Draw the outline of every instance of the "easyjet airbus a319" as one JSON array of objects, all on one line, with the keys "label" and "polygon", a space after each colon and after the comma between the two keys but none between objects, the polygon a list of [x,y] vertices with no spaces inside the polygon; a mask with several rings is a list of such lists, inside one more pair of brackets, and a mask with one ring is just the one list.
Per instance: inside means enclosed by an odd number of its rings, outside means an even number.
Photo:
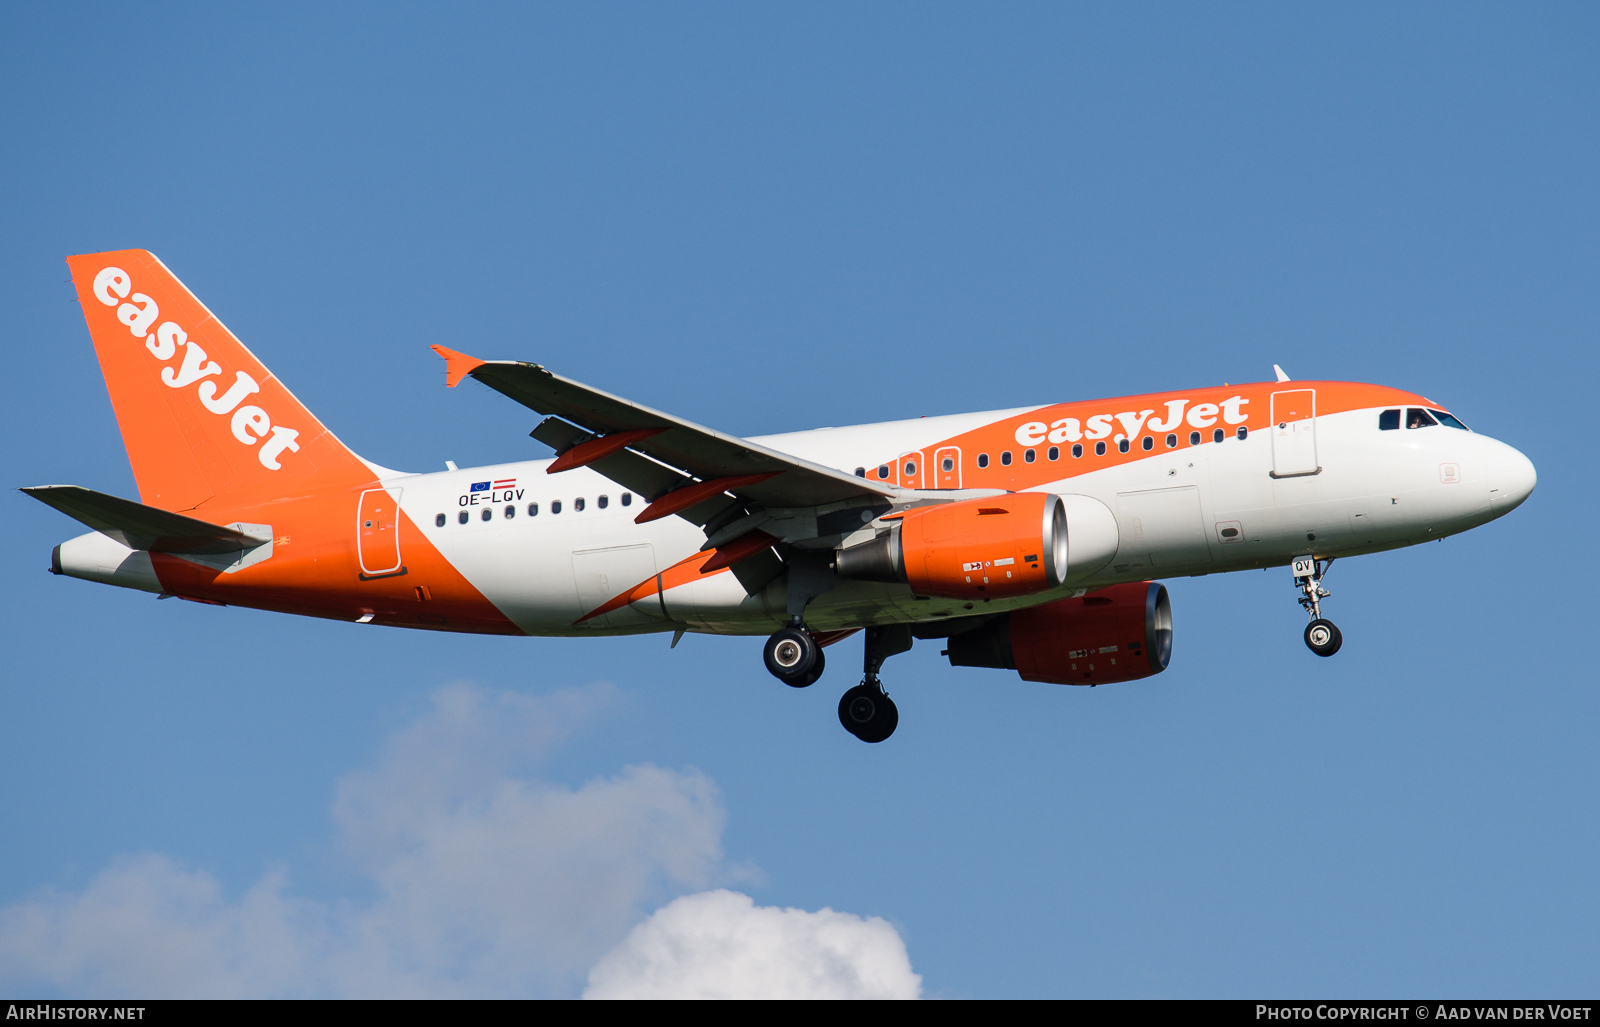
[{"label": "easyjet airbus a319", "polygon": [[534,363],[480,359],[439,346],[450,387],[470,376],[543,417],[531,432],[556,458],[422,474],[381,468],[350,451],[148,251],[131,250],[70,257],[68,261],[140,493],[140,503],[63,484],[23,490],[95,530],[54,547],[54,573],[220,606],[233,605],[392,627],[513,635],[564,636],[675,632],[766,636],[765,665],[784,684],[808,687],[824,673],[826,645],[864,631],[864,679],[840,699],[840,723],[865,742],[887,739],[899,718],[877,675],[885,659],[922,639],[942,639],[951,664],[1014,670],[1026,681],[1093,686],[1159,674],[1172,657],[1173,616],[1162,577],[1288,566],[1309,618],[1304,641],[1320,657],[1337,652],[1342,636],[1321,613],[1323,575],[1333,560],[1432,541],[1489,522],[1521,504],[1535,487],[1535,468],[1517,449],[1474,432],[1438,402],[1388,386],[1326,381],[1273,382],[943,416],[742,440],[561,377]]}]

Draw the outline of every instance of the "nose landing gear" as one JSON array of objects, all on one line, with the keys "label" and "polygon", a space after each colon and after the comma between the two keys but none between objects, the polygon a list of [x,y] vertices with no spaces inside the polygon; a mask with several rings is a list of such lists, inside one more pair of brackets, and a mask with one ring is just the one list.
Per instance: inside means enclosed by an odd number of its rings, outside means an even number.
[{"label": "nose landing gear", "polygon": [[1296,557],[1291,567],[1295,583],[1302,593],[1298,601],[1311,619],[1304,632],[1304,642],[1312,652],[1321,657],[1329,657],[1337,653],[1342,645],[1342,635],[1336,625],[1321,616],[1320,601],[1332,594],[1322,587],[1322,580],[1333,562],[1332,558],[1322,559],[1312,556]]}]

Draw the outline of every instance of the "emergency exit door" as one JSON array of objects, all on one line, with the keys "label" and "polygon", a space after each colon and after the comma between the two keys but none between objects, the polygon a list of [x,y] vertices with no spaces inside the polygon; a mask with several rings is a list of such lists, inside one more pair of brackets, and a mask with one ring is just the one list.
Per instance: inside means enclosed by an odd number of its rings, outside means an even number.
[{"label": "emergency exit door", "polygon": [[403,569],[398,535],[400,490],[375,489],[361,492],[357,528],[358,558],[362,577],[373,577],[399,573]]},{"label": "emergency exit door", "polygon": [[896,473],[898,483],[901,487],[911,489],[921,489],[925,487],[923,483],[927,474],[927,469],[924,465],[923,457],[921,452],[907,452],[900,455],[897,460]]},{"label": "emergency exit door", "polygon": [[961,450],[955,447],[947,447],[936,450],[934,457],[934,474],[936,483],[934,487],[938,489],[961,489]]},{"label": "emergency exit door", "polygon": [[1273,467],[1273,476],[1278,478],[1316,474],[1319,470],[1315,431],[1315,390],[1304,389],[1275,392],[1271,395],[1271,428]]}]

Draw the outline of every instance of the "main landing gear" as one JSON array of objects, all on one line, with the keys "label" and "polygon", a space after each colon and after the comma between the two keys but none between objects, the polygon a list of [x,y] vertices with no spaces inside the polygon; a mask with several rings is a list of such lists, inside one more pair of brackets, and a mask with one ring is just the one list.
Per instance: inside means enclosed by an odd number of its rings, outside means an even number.
[{"label": "main landing gear", "polygon": [[[848,690],[840,700],[838,711],[840,721],[847,731],[868,743],[882,742],[892,735],[898,724],[898,708],[883,688],[878,672],[888,657],[910,649],[913,639],[908,625],[865,628],[864,677],[862,683]],[[781,681],[793,687],[806,687],[819,680],[826,663],[823,650],[796,617],[795,622],[770,636],[764,648],[764,660],[769,671]]]},{"label": "main landing gear", "polygon": [[1321,616],[1320,601],[1332,594],[1322,587],[1322,580],[1333,562],[1332,558],[1322,559],[1311,556],[1297,557],[1292,564],[1293,579],[1302,594],[1298,601],[1311,619],[1304,632],[1304,642],[1312,652],[1321,657],[1329,657],[1338,652],[1342,644],[1342,635],[1336,625]]},{"label": "main landing gear", "polygon": [[826,658],[822,648],[795,618],[795,623],[774,633],[768,640],[764,648],[764,660],[768,670],[782,682],[796,688],[807,687],[819,679],[825,670]]},{"label": "main landing gear", "polygon": [[909,650],[912,644],[911,629],[906,624],[882,627],[870,627],[865,630],[864,677],[862,683],[848,690],[839,701],[838,714],[842,726],[864,742],[874,743],[882,742],[892,735],[898,724],[898,708],[883,688],[878,673],[887,657]]}]

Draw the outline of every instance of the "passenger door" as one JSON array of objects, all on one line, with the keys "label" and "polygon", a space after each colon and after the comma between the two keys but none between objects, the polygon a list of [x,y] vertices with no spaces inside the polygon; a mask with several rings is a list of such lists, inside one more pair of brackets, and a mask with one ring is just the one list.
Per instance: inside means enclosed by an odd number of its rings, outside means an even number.
[{"label": "passenger door", "polygon": [[398,532],[400,490],[375,489],[362,492],[359,499],[357,534],[360,577],[369,578],[398,574],[403,570]]},{"label": "passenger door", "polygon": [[1303,389],[1274,392],[1271,396],[1271,430],[1273,462],[1272,476],[1278,478],[1315,474],[1319,471],[1315,432],[1315,390]]}]

